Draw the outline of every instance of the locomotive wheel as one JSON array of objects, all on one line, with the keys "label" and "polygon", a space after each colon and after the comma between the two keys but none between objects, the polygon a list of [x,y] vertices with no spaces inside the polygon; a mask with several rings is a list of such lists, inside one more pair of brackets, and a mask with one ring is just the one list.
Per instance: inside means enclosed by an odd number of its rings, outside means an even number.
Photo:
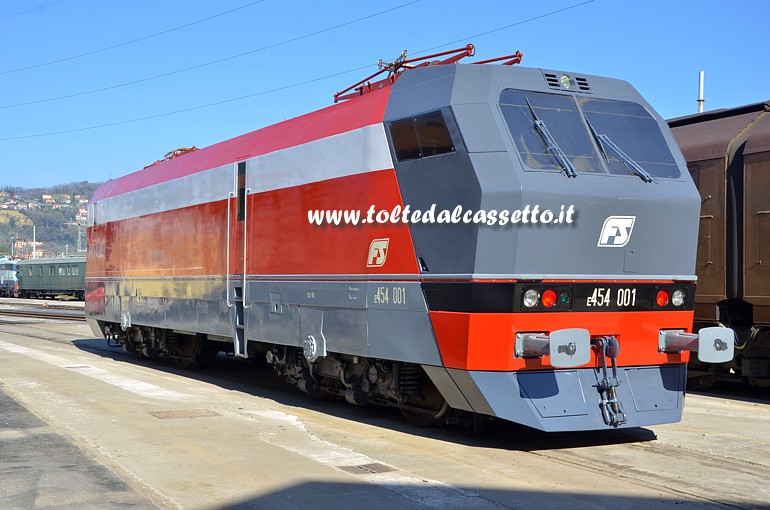
[{"label": "locomotive wheel", "polygon": [[173,360],[174,364],[177,368],[185,370],[190,369],[196,368],[198,365],[196,359],[192,358],[184,358],[175,357]]},{"label": "locomotive wheel", "polygon": [[182,369],[192,369],[201,367],[213,359],[217,355],[219,351],[207,345],[204,339],[200,335],[190,336],[189,344],[185,347],[190,356],[178,357],[174,357],[173,360],[176,367]]},{"label": "locomotive wheel", "polygon": [[431,427],[440,425],[444,422],[444,417],[449,408],[448,404],[444,401],[442,406],[436,410],[422,408],[402,407],[400,409],[402,416],[411,424],[420,427]]},{"label": "locomotive wheel", "polygon": [[135,344],[130,340],[126,339],[122,344],[122,347],[125,352],[129,354],[135,354],[137,353],[137,349],[136,344]]},{"label": "locomotive wheel", "polygon": [[716,383],[718,378],[717,374],[705,374],[700,376],[692,377],[687,379],[687,391],[704,391],[710,388]]},{"label": "locomotive wheel", "polygon": [[320,401],[326,401],[334,399],[335,395],[327,391],[323,388],[313,378],[304,378],[297,381],[297,387],[306,394],[313,400]]},{"label": "locomotive wheel", "polygon": [[441,425],[447,412],[449,409],[449,405],[433,384],[427,384],[423,386],[423,394],[420,398],[414,397],[408,400],[400,409],[402,415],[410,424],[421,427],[428,427]]}]

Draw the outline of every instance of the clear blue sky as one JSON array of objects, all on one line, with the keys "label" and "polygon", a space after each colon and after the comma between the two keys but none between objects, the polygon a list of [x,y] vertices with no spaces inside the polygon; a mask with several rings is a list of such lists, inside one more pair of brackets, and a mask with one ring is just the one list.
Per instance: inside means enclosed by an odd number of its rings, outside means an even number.
[{"label": "clear blue sky", "polygon": [[[706,71],[706,110],[727,108],[770,99],[770,69],[765,34],[768,3],[763,0],[707,1],[675,0],[550,0],[526,1],[384,0],[376,3],[357,0],[294,1],[284,0],[220,0],[216,2],[195,0],[5,0],[0,5],[0,186],[41,187],[76,181],[99,182],[131,173],[178,147],[207,145],[332,104],[333,94],[375,71],[377,59],[393,59],[405,48],[411,56],[463,46],[467,41],[477,46],[477,60],[523,51],[524,65],[615,77],[630,81],[665,119],[696,112],[698,71]],[[246,96],[251,97],[204,108],[193,108]],[[92,129],[81,129],[113,123],[121,124]]]}]

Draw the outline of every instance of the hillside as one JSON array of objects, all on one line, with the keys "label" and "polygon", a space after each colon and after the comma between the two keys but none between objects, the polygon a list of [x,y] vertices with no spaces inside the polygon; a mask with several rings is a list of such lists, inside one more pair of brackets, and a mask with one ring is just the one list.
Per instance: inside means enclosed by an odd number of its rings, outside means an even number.
[{"label": "hillside", "polygon": [[27,227],[31,228],[33,224],[29,218],[20,212],[13,210],[0,210],[0,232],[4,232],[4,229],[27,228]]},{"label": "hillside", "polygon": [[88,202],[99,183],[78,182],[45,188],[20,188],[7,186],[0,188],[0,255],[10,254],[12,238],[15,243],[14,253],[18,256],[28,256],[32,253],[33,225],[37,251],[42,252],[47,256],[76,253],[78,246],[78,238],[80,232],[81,248],[85,249],[84,229],[87,215],[86,210]]}]

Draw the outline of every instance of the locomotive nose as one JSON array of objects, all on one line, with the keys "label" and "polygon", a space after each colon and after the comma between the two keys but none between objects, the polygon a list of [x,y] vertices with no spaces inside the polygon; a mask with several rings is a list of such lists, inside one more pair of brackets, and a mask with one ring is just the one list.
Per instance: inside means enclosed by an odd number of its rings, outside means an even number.
[{"label": "locomotive nose", "polygon": [[[507,231],[485,233],[490,240],[483,248],[492,251],[495,243],[506,242],[515,252],[515,261],[486,258],[487,267],[477,267],[476,272],[487,274],[501,271],[522,275],[604,276],[613,278],[660,277],[691,280],[694,273],[699,202],[687,182],[672,182],[665,188],[653,184],[616,180],[606,184],[597,176],[580,176],[569,184],[579,179],[586,182],[580,187],[589,188],[577,196],[564,187],[565,183],[544,178],[518,197],[511,195],[511,203],[542,203],[541,208],[559,208],[562,202],[575,210],[573,222],[514,226]],[[502,241],[506,234],[510,239]],[[591,190],[602,189],[593,194]]]}]

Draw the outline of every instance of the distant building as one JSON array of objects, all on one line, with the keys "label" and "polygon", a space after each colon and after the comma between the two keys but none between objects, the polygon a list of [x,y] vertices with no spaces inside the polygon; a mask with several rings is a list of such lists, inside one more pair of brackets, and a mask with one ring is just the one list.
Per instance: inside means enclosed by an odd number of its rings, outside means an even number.
[{"label": "distant building", "polygon": [[44,251],[41,247],[43,243],[41,242],[34,242],[24,239],[17,239],[15,242],[15,252],[19,258],[24,259],[33,258],[33,252],[36,258],[40,258],[44,256]]}]

